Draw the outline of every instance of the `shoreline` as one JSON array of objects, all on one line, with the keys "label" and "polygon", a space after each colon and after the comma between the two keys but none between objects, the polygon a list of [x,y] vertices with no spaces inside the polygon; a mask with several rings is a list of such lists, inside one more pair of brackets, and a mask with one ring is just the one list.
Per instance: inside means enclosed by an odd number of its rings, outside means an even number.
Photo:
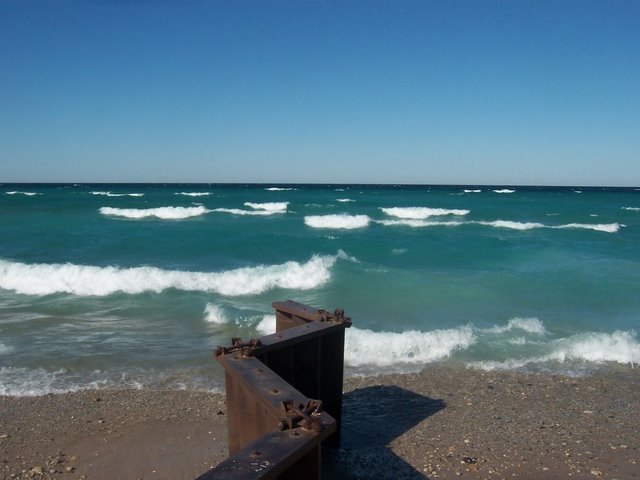
[{"label": "shoreline", "polygon": [[[640,369],[600,372],[583,377],[513,372],[489,372],[438,365],[410,374],[347,378],[344,383],[342,448],[335,450],[324,449],[323,478],[612,478],[640,478]],[[73,393],[26,397],[0,396],[0,474],[1,478],[86,479],[128,478],[165,479],[192,479],[226,458],[226,399],[223,394],[189,391],[115,390],[86,390]]]}]

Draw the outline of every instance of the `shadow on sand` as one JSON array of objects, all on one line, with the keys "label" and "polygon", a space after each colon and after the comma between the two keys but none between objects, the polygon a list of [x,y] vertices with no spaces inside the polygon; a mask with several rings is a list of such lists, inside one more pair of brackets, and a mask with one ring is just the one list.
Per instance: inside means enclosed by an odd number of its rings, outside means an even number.
[{"label": "shadow on sand", "polygon": [[432,399],[395,386],[371,386],[346,393],[343,397],[342,428],[342,437],[341,448],[337,449],[323,448],[322,479],[336,479],[361,480],[368,479],[426,479],[425,475],[421,473],[391,451],[388,444],[425,419],[447,407],[443,400]]}]

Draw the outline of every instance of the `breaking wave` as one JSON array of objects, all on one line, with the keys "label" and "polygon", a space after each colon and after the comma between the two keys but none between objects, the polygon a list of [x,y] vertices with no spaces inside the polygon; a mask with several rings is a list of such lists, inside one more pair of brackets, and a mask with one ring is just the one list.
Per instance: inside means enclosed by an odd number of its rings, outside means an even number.
[{"label": "breaking wave", "polygon": [[112,197],[121,197],[125,196],[136,197],[141,197],[145,195],[142,193],[113,193],[109,191],[93,191],[88,193],[94,195]]},{"label": "breaking wave", "polygon": [[371,221],[370,217],[366,215],[333,214],[335,215],[332,215],[305,216],[304,222],[308,227],[323,229],[357,229],[367,227]]},{"label": "breaking wave", "polygon": [[211,192],[176,192],[175,195],[179,195],[193,197],[197,197],[208,196],[212,194]]},{"label": "breaking wave", "polygon": [[273,202],[259,203],[245,202],[244,205],[256,210],[278,213],[286,213],[289,203],[290,202]]},{"label": "breaking wave", "polygon": [[487,332],[496,333],[501,333],[510,332],[514,330],[520,330],[529,333],[540,335],[545,335],[547,332],[542,321],[536,318],[515,318],[508,321],[507,325],[501,326],[495,326],[487,330]]},{"label": "breaking wave", "polygon": [[407,331],[399,333],[391,332],[376,332],[365,329],[351,328],[346,330],[345,343],[345,364],[352,367],[367,366],[386,367],[411,364],[425,364],[441,360],[446,358],[456,351],[466,349],[477,340],[471,325],[458,328],[437,330],[425,332],[419,331]]},{"label": "breaking wave", "polygon": [[544,228],[549,229],[584,229],[610,233],[617,233],[623,225],[618,223],[608,224],[586,224],[574,223],[563,225],[547,225],[537,222],[522,222],[502,220],[488,221],[432,221],[416,219],[402,219],[400,220],[378,220],[375,222],[387,226],[407,226],[415,228],[444,226],[455,227],[465,225],[479,225],[504,229],[518,230],[522,231],[527,230]]},{"label": "breaking wave", "polygon": [[434,216],[441,216],[452,215],[461,216],[469,214],[470,210],[456,209],[430,208],[426,207],[393,207],[391,208],[380,208],[385,214],[391,216],[402,219],[421,220]]},{"label": "breaking wave", "polygon": [[337,202],[344,203],[355,202],[355,200],[354,199],[346,198],[339,198],[341,199],[336,199]]},{"label": "breaking wave", "polygon": [[577,363],[587,362],[600,364],[609,362],[634,366],[640,363],[640,344],[637,339],[635,331],[616,331],[611,333],[587,332],[551,341],[546,346],[547,352],[540,355],[518,358],[511,358],[500,361],[494,361],[468,362],[469,366],[486,370],[509,370],[529,367],[552,363]]},{"label": "breaking wave", "polygon": [[289,191],[296,190],[295,188],[289,187],[285,188],[281,187],[269,187],[264,189],[267,191]]},{"label": "breaking wave", "polygon": [[275,315],[264,315],[261,321],[257,324],[256,329],[263,335],[269,335],[275,333],[276,329],[276,319]]},{"label": "breaking wave", "polygon": [[179,220],[202,215],[210,212],[205,207],[201,206],[195,207],[164,207],[144,209],[127,209],[121,208],[103,207],[99,209],[101,214],[111,216],[116,216],[133,219],[140,219],[150,217],[154,217],[162,219]]},{"label": "breaking wave", "polygon": [[13,191],[9,191],[5,193],[8,195],[20,195],[31,196],[42,195],[41,193],[33,192]]},{"label": "breaking wave", "polygon": [[209,303],[207,303],[204,314],[204,318],[206,322],[218,324],[223,324],[228,322],[227,318],[222,307]]},{"label": "breaking wave", "polygon": [[480,189],[465,189],[464,188],[463,193],[480,193],[483,191]]},{"label": "breaking wave", "polygon": [[624,210],[631,211],[640,211],[640,207],[623,207],[622,209]]},{"label": "breaking wave", "polygon": [[515,192],[515,190],[511,189],[497,189],[495,190],[492,191],[499,194],[511,194]]},{"label": "breaking wave", "polygon": [[291,261],[278,265],[262,265],[219,272],[199,272],[166,270],[147,266],[129,268],[88,266],[71,264],[29,264],[0,260],[0,288],[27,295],[47,295],[59,293],[65,293],[83,296],[104,296],[119,292],[130,294],[138,294],[144,292],[161,292],[167,289],[190,291],[214,292],[226,296],[236,296],[258,294],[276,288],[306,290],[318,287],[329,281],[332,267],[339,258],[345,258],[346,254],[340,252],[334,256],[313,255],[307,262],[302,263]]}]

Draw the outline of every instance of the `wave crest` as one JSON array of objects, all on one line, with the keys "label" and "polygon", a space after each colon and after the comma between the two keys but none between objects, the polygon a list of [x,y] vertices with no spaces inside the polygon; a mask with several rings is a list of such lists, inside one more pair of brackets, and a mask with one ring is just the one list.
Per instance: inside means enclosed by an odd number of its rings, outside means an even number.
[{"label": "wave crest", "polygon": [[422,220],[434,216],[441,216],[452,215],[461,216],[469,214],[470,210],[456,209],[430,208],[428,207],[399,207],[383,208],[379,208],[387,215],[403,219]]},{"label": "wave crest", "polygon": [[139,219],[151,217],[174,220],[188,218],[202,215],[210,212],[204,206],[190,207],[171,207],[164,207],[144,209],[128,209],[108,207],[101,207],[99,210],[101,214],[109,216],[117,216],[132,219]]},{"label": "wave crest", "polygon": [[366,215],[333,214],[335,215],[332,215],[305,216],[304,221],[306,225],[313,228],[326,229],[357,229],[367,227],[371,221],[370,217]]},{"label": "wave crest", "polygon": [[137,294],[149,291],[158,293],[171,288],[179,290],[213,292],[227,296],[235,296],[259,294],[271,289],[278,288],[304,290],[315,288],[327,282],[331,276],[330,270],[341,255],[332,256],[313,255],[306,263],[291,261],[278,265],[263,265],[220,272],[206,272],[172,271],[149,266],[129,268],[87,266],[71,264],[27,264],[0,260],[0,288],[28,295],[47,295],[59,293],[66,293],[83,296],[104,296],[119,292],[130,294]]},{"label": "wave crest", "polygon": [[376,332],[365,329],[352,328],[346,331],[345,344],[345,364],[354,367],[369,365],[381,367],[393,366],[399,364],[421,364],[433,362],[449,357],[455,351],[465,349],[472,345],[476,340],[472,327],[464,326],[459,328],[436,330],[426,332],[418,331],[406,331],[401,333],[387,332]]}]

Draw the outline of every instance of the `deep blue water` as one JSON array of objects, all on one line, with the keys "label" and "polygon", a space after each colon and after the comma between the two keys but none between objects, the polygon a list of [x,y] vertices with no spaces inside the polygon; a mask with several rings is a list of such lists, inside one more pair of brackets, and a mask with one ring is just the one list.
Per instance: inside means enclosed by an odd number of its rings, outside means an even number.
[{"label": "deep blue water", "polygon": [[456,186],[280,185],[0,185],[0,394],[33,394],[87,388],[219,388],[223,376],[210,351],[233,336],[255,337],[273,328],[272,301],[290,299],[330,310],[340,306],[353,318],[354,327],[348,331],[345,358],[348,375],[416,370],[438,361],[473,368],[521,369],[579,374],[602,368],[632,368],[640,359],[640,189]]}]

